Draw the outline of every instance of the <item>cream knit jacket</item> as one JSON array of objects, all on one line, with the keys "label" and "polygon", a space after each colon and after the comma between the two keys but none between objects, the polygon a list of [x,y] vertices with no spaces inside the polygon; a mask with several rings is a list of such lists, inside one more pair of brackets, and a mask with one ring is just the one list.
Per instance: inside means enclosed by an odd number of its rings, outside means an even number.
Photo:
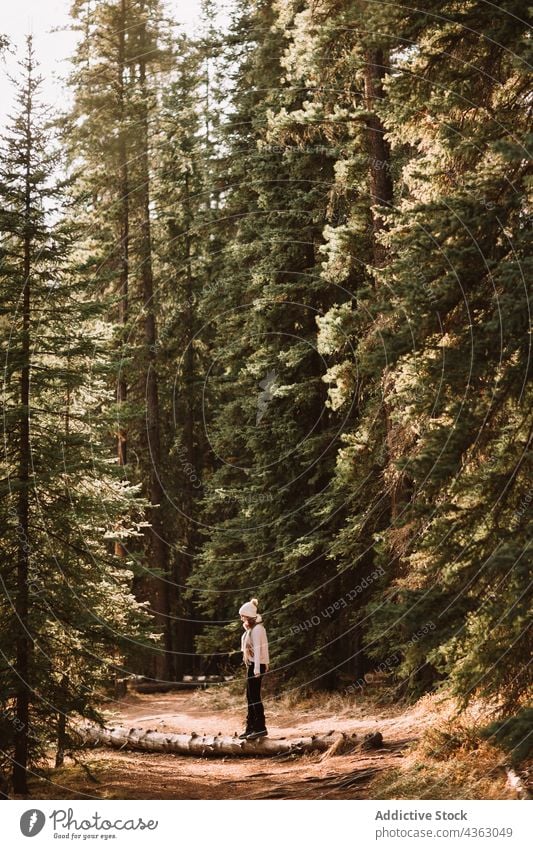
[{"label": "cream knit jacket", "polygon": [[250,630],[245,629],[241,639],[241,649],[243,653],[243,659],[245,664],[254,663],[254,674],[260,674],[260,664],[269,665],[269,657],[268,642],[265,628],[262,623],[261,616],[258,615],[256,623]]}]

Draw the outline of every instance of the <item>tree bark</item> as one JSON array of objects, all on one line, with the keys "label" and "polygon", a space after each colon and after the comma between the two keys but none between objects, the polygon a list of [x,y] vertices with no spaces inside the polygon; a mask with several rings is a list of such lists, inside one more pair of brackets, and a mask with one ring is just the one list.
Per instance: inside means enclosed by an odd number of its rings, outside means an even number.
[{"label": "tree bark", "polygon": [[161,478],[161,454],[160,421],[157,364],[157,331],[155,311],[150,208],[150,188],[148,106],[149,95],[146,77],[146,58],[148,51],[146,35],[146,23],[143,19],[140,26],[139,54],[137,58],[139,73],[139,123],[140,139],[139,162],[140,233],[139,242],[139,256],[141,276],[141,294],[144,316],[144,339],[147,364],[145,378],[146,408],[145,439],[148,452],[148,494],[150,505],[148,519],[151,525],[149,533],[149,560],[151,570],[160,574],[147,580],[149,598],[156,622],[164,634],[164,652],[155,654],[153,669],[155,677],[173,679],[175,675],[170,612],[168,562],[168,548],[163,527],[161,511],[165,496]]},{"label": "tree bark", "polygon": [[[373,222],[373,258],[375,268],[384,267],[388,261],[387,250],[380,242],[379,235],[384,229],[385,222],[377,210],[379,206],[392,208],[393,200],[393,183],[391,171],[391,161],[390,146],[385,137],[385,128],[376,111],[377,106],[384,96],[383,79],[388,66],[383,49],[372,49],[367,51],[365,59],[364,80],[365,108],[371,114],[366,119],[369,160],[369,177]],[[392,420],[390,405],[385,398],[394,391],[394,380],[389,368],[385,367],[382,383],[383,405],[387,431],[386,444],[388,458],[387,481],[390,498],[390,512],[392,525],[399,518],[409,497],[408,483],[404,475],[397,470],[395,462],[399,457],[398,445],[400,428]],[[400,569],[402,556],[397,544],[392,543],[392,561],[396,569]]]},{"label": "tree bark", "polygon": [[[128,303],[129,271],[129,174],[126,137],[127,129],[125,124],[126,110],[125,96],[126,40],[127,19],[126,14],[126,0],[121,0],[121,10],[119,31],[118,80],[120,120],[119,161],[120,183],[120,239],[119,322],[123,331],[122,344],[125,340],[129,307]],[[117,453],[119,466],[127,466],[127,431],[124,422],[120,420],[123,408],[127,400],[128,387],[125,373],[121,367],[116,386],[118,428],[117,433]],[[115,542],[115,555],[126,558],[127,551],[120,541]]]},{"label": "tree bark", "polygon": [[[195,367],[193,346],[195,327],[195,313],[193,283],[191,230],[193,219],[191,208],[189,175],[188,170],[185,174],[185,284],[186,300],[185,323],[185,352],[183,370],[184,404],[185,415],[184,426],[184,443],[186,463],[185,467],[186,481],[183,494],[183,525],[184,533],[180,556],[176,585],[178,592],[182,593],[191,571],[191,566],[196,544],[195,527],[193,518],[200,479],[200,472],[195,442]],[[182,602],[179,606],[179,617],[175,624],[176,647],[175,666],[176,677],[180,677],[191,668],[190,660],[194,655],[194,624],[186,618],[187,605]]]},{"label": "tree bark", "polygon": [[32,86],[33,58],[31,46],[29,46],[27,71],[28,79],[26,95],[25,130],[25,181],[23,261],[22,334],[21,354],[22,360],[20,387],[20,410],[19,486],[17,512],[18,529],[17,586],[15,609],[17,619],[16,660],[17,683],[16,696],[16,721],[14,739],[13,787],[15,793],[22,795],[28,793],[27,782],[30,689],[29,682],[29,656],[30,652],[29,625],[29,576],[30,556],[29,533],[29,478],[30,456],[30,332],[31,310],[32,231],[31,210],[32,197],[31,168],[33,147],[32,128]]},{"label": "tree bark", "polygon": [[67,718],[66,713],[62,710],[59,714],[58,718],[57,735],[57,744],[55,762],[55,767],[58,768],[63,766],[66,747],[66,722]]},{"label": "tree bark", "polygon": [[364,72],[364,93],[366,110],[371,114],[366,118],[367,136],[367,146],[369,157],[369,170],[371,203],[373,220],[372,224],[374,237],[373,242],[374,262],[379,268],[386,260],[386,253],[384,248],[379,242],[377,237],[384,225],[381,215],[376,211],[376,207],[383,206],[391,207],[393,199],[393,186],[390,168],[390,147],[384,136],[385,129],[375,110],[377,102],[383,99],[383,79],[386,68],[383,51],[379,49],[367,50]]}]

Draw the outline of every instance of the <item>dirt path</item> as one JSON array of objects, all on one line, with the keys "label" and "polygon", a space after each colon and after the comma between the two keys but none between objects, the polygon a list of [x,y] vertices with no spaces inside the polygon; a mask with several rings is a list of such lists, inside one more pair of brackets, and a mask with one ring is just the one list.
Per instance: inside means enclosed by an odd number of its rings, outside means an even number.
[{"label": "dirt path", "polygon": [[[376,752],[357,753],[322,759],[319,753],[281,758],[255,759],[212,759],[101,750],[83,753],[79,764],[51,772],[48,781],[34,781],[32,791],[33,798],[207,799],[330,798],[335,799],[364,798],[370,780],[379,772],[396,766],[407,744],[413,741],[431,720],[431,715],[418,707],[405,711],[392,709],[369,714],[368,709],[352,704],[329,704],[326,698],[320,705],[291,707],[274,701],[267,705],[269,737],[294,737],[336,730],[362,735],[378,729],[384,736],[384,747]],[[209,691],[166,695],[130,695],[106,711],[107,725],[122,724],[132,727],[172,732],[231,733],[241,730],[243,713],[241,701]]]}]

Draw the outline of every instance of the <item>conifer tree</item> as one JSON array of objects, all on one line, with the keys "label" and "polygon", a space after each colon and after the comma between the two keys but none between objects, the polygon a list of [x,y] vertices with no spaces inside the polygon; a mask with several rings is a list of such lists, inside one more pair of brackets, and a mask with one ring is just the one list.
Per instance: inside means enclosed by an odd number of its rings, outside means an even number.
[{"label": "conifer tree", "polygon": [[[146,518],[145,545],[149,567],[135,578],[138,596],[149,601],[164,638],[164,645],[150,657],[135,656],[139,670],[160,677],[174,677],[170,606],[171,587],[164,513],[166,502],[164,484],[166,457],[161,435],[158,364],[158,282],[154,278],[154,265],[151,209],[154,141],[157,127],[158,75],[171,70],[172,52],[168,43],[169,28],[159,0],[107,0],[94,6],[83,0],[73,5],[72,13],[76,27],[82,30],[70,82],[74,92],[74,105],[68,122],[73,164],[79,169],[78,190],[87,198],[85,207],[93,251],[88,257],[107,294],[113,293],[116,301],[108,317],[115,325],[117,356],[115,382],[117,403],[115,428],[119,462],[124,468],[125,478],[141,483],[149,505]],[[128,554],[118,543],[118,553]]]},{"label": "conifer tree", "polygon": [[120,652],[128,639],[137,639],[146,646],[146,614],[131,595],[132,571],[119,567],[108,542],[140,534],[143,505],[132,488],[119,480],[110,465],[102,439],[105,422],[95,426],[96,409],[109,407],[105,386],[107,340],[98,329],[103,310],[97,292],[76,267],[72,250],[77,231],[60,219],[66,186],[57,180],[60,163],[39,100],[40,79],[30,37],[17,89],[16,110],[7,132],[0,161],[0,186],[2,209],[1,313],[8,330],[2,343],[4,364],[3,397],[4,432],[9,446],[4,462],[2,544],[5,560],[1,570],[2,592],[0,600],[1,693],[4,704],[2,758],[13,763],[13,791],[27,793],[27,766],[36,764],[46,745],[57,743],[63,751],[68,737],[66,718],[71,713],[94,717],[96,694],[112,677],[111,665],[120,662]]},{"label": "conifer tree", "polygon": [[331,526],[340,519],[324,513],[321,500],[332,478],[335,459],[334,437],[338,424],[334,410],[326,409],[325,365],[316,348],[316,316],[332,304],[331,292],[324,292],[320,279],[322,231],[332,179],[333,157],[324,143],[300,150],[297,144],[278,143],[272,122],[277,114],[302,105],[306,87],[284,85],[281,63],[286,43],[269,3],[256,3],[238,18],[229,44],[249,44],[237,63],[231,54],[228,59],[236,91],[225,132],[227,189],[223,214],[235,222],[235,236],[224,258],[216,324],[213,365],[210,374],[217,413],[210,436],[218,465],[206,489],[206,541],[191,579],[204,610],[218,620],[229,619],[228,627],[208,629],[199,644],[205,652],[217,646],[229,651],[235,646],[235,612],[244,593],[259,594],[270,619],[269,628],[278,647],[278,662],[285,675],[298,674],[301,680],[335,677],[335,641],[340,636],[337,621],[325,625],[323,643],[307,656],[308,640],[282,640],[291,626],[308,619],[312,605],[319,611],[341,595],[342,580],[326,555]]},{"label": "conifer tree", "polygon": [[166,492],[174,511],[168,511],[168,525],[174,544],[170,554],[170,570],[174,584],[171,607],[176,672],[189,672],[195,664],[194,651],[195,615],[185,589],[200,542],[201,510],[204,476],[209,473],[213,462],[207,436],[210,402],[203,378],[209,367],[213,333],[209,318],[210,306],[218,294],[223,235],[228,229],[220,213],[216,177],[218,139],[216,133],[217,118],[211,105],[216,97],[219,104],[221,95],[218,89],[216,48],[210,23],[206,22],[203,34],[194,40],[182,35],[176,45],[176,75],[164,92],[159,123],[157,165],[154,184],[155,219],[154,246],[159,280],[161,395],[164,440],[172,471],[165,479]]},{"label": "conifer tree", "polygon": [[[15,760],[15,787],[23,793],[27,766],[53,741],[59,765],[69,745],[69,714],[94,715],[100,689],[127,656],[144,674],[174,678],[189,670],[216,671],[235,661],[240,626],[236,612],[246,597],[259,596],[269,629],[273,667],[286,681],[317,688],[358,681],[375,665],[385,663],[390,697],[419,695],[443,683],[465,703],[481,694],[508,716],[526,701],[531,644],[529,575],[531,422],[529,295],[531,203],[526,149],[530,140],[530,36],[516,0],[498,6],[424,2],[420,8],[340,0],[237,0],[227,39],[216,30],[214,3],[204,0],[202,33],[194,40],[175,30],[159,0],[74,0],[71,14],[80,35],[71,79],[74,101],[62,135],[74,184],[56,182],[59,158],[37,107],[38,82],[30,43],[16,114],[0,158],[4,431],[0,623],[0,724],[5,758]],[[160,644],[146,641],[146,606],[151,607]]]},{"label": "conifer tree", "polygon": [[[380,337],[396,376],[390,409],[403,443],[400,464],[413,480],[414,495],[402,518],[407,557],[404,575],[390,586],[385,603],[372,608],[373,637],[401,647],[405,658],[399,673],[416,682],[415,671],[430,662],[466,701],[478,692],[494,698],[506,712],[516,707],[527,691],[527,656],[530,649],[529,604],[525,564],[530,543],[530,519],[524,506],[531,435],[528,388],[527,272],[530,264],[530,201],[524,156],[528,141],[528,34],[517,3],[494,9],[479,5],[457,8],[428,3],[419,16],[400,3],[391,22],[402,46],[416,38],[416,46],[398,61],[396,74],[389,79],[388,135],[397,150],[408,144],[412,152],[403,172],[404,193],[387,241],[394,258],[382,276],[384,288],[395,296],[379,303],[384,316]],[[422,623],[434,623],[424,641],[411,639]]]},{"label": "conifer tree", "polygon": [[371,592],[383,584],[383,574],[391,568],[391,550],[380,551],[377,540],[390,523],[393,498],[385,475],[390,462],[387,441],[387,420],[383,405],[382,375],[379,369],[365,367],[358,356],[358,345],[373,322],[374,310],[375,269],[387,260],[378,236],[384,225],[384,212],[392,201],[393,164],[376,108],[384,67],[387,43],[371,25],[372,4],[363,3],[333,3],[298,7],[296,14],[280,4],[280,22],[290,39],[284,61],[291,82],[304,74],[310,90],[302,108],[274,117],[278,135],[309,144],[327,144],[335,156],[334,177],[323,234],[321,284],[334,305],[316,318],[318,328],[317,347],[324,361],[329,407],[336,411],[341,425],[335,441],[336,467],[330,488],[323,498],[321,515],[334,514],[340,527],[331,529],[327,557],[343,577],[343,588],[334,614],[340,639],[334,649],[334,665],[342,661],[347,674],[361,682],[369,662],[361,644],[368,624],[364,609]]}]

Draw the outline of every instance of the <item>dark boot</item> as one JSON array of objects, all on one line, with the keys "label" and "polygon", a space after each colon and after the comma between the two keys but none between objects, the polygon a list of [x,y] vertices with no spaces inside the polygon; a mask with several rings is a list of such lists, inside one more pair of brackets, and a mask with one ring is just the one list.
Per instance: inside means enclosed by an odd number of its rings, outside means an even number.
[{"label": "dark boot", "polygon": [[268,732],[266,728],[261,729],[253,731],[247,735],[246,739],[251,740],[253,740],[268,736]]}]

